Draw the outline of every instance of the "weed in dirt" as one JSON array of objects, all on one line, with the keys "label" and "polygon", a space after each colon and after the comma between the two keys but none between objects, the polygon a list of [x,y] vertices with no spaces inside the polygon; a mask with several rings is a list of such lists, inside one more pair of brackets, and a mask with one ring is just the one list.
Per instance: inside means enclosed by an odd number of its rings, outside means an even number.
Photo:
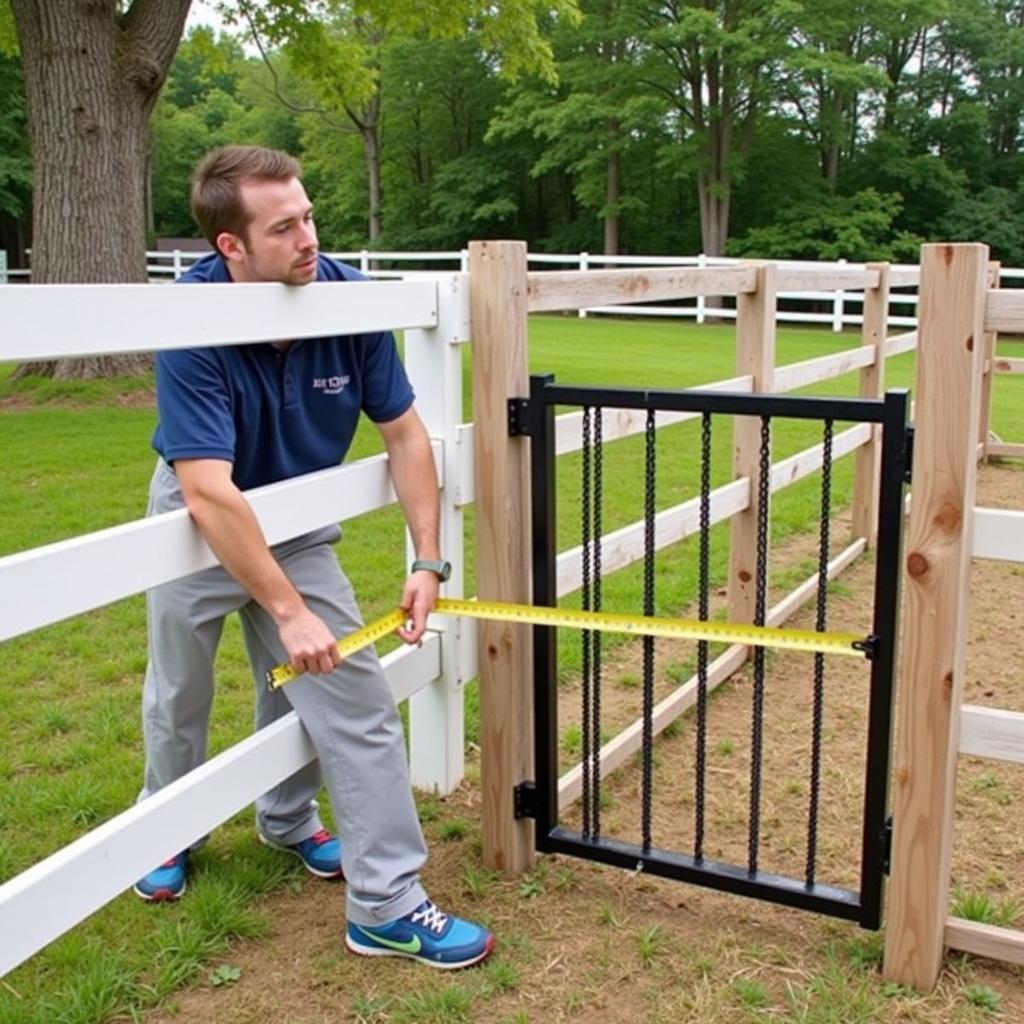
[{"label": "weed in dirt", "polygon": [[451,819],[442,823],[438,833],[441,841],[455,841],[463,839],[470,832],[471,828],[469,823],[460,819]]},{"label": "weed in dirt", "polygon": [[221,951],[226,943],[221,939],[209,936],[192,919],[169,922],[167,927],[161,929],[156,938],[156,976],[152,986],[158,998],[188,982],[198,974],[207,958],[212,954]]},{"label": "weed in dirt", "polygon": [[579,758],[582,747],[582,734],[581,729],[577,724],[572,724],[567,726],[563,732],[561,743],[561,747],[564,753],[575,758]]},{"label": "weed in dirt", "polygon": [[630,689],[639,688],[642,681],[639,674],[630,672],[619,674],[617,681],[618,685],[623,688]]},{"label": "weed in dirt", "polygon": [[530,1024],[529,1016],[526,1010],[521,1009],[501,1019],[497,1024]]},{"label": "weed in dirt", "polygon": [[730,739],[724,739],[715,744],[714,753],[719,756],[726,757],[731,756],[735,751],[736,747],[734,741]]},{"label": "weed in dirt", "polygon": [[353,1000],[349,1009],[349,1014],[354,1024],[384,1024],[388,1019],[388,1013],[391,1003],[390,997],[371,995],[357,995]]},{"label": "weed in dirt", "polygon": [[1009,898],[995,901],[986,893],[968,890],[957,884],[951,903],[951,910],[954,916],[981,923],[1011,928],[1024,911],[1019,901]]},{"label": "weed in dirt", "polygon": [[561,867],[556,871],[552,880],[552,886],[556,891],[564,893],[576,891],[579,887],[579,879],[576,871],[569,867]]},{"label": "weed in dirt", "polygon": [[847,959],[852,967],[864,970],[873,970],[881,967],[884,957],[884,934],[879,932],[855,937],[849,940],[846,945]]},{"label": "weed in dirt", "polygon": [[480,900],[490,893],[495,883],[500,877],[498,872],[480,866],[476,864],[468,864],[463,872],[462,879],[462,885],[464,892],[475,900]]},{"label": "weed in dirt", "polygon": [[663,928],[657,924],[642,930],[637,937],[637,947],[641,962],[646,969],[652,967],[657,957],[665,951],[665,944],[666,940]]},{"label": "weed in dirt", "polygon": [[447,988],[434,992],[417,993],[400,998],[395,1005],[390,1024],[470,1024],[472,1000],[468,992],[458,984],[452,984]]},{"label": "weed in dirt", "polygon": [[220,987],[237,983],[240,979],[242,974],[241,968],[227,963],[222,963],[209,973],[208,978],[212,987]]},{"label": "weed in dirt", "polygon": [[75,976],[55,998],[41,1006],[33,1019],[40,1023],[58,1021],[62,1024],[90,1024],[123,1014],[127,1006],[138,993],[131,969],[125,965],[121,956],[104,949],[92,947],[77,967]]},{"label": "weed in dirt", "polygon": [[676,685],[680,685],[690,678],[695,672],[696,665],[694,659],[686,659],[680,662],[673,662],[668,664],[665,669],[666,676]]},{"label": "weed in dirt", "polygon": [[479,968],[475,976],[481,983],[481,993],[488,997],[498,993],[514,991],[520,986],[520,976],[518,971],[512,964],[501,961],[490,961]]},{"label": "weed in dirt", "polygon": [[682,730],[682,721],[678,718],[676,718],[667,723],[660,734],[666,738],[673,738],[681,734]]},{"label": "weed in dirt", "polygon": [[625,915],[620,915],[611,905],[604,901],[601,901],[598,907],[598,920],[600,924],[611,926],[618,930],[624,927],[628,919]]},{"label": "weed in dirt", "polygon": [[998,1014],[1000,1010],[1000,995],[987,985],[971,986],[964,990],[964,998],[971,1005],[980,1009],[989,1014]]},{"label": "weed in dirt", "polygon": [[533,899],[543,894],[544,888],[541,880],[535,877],[530,877],[523,880],[519,885],[517,890],[518,896],[522,899]]},{"label": "weed in dirt", "polygon": [[787,1024],[864,1024],[877,1019],[877,1005],[872,996],[868,979],[862,975],[850,976],[838,963],[831,950],[826,966],[806,984],[796,985],[787,982],[786,1000],[788,1008]]},{"label": "weed in dirt", "polygon": [[442,806],[440,801],[436,797],[421,795],[417,795],[417,809],[420,822],[424,824],[437,820],[442,814]]},{"label": "weed in dirt", "polygon": [[737,979],[733,984],[733,990],[740,1002],[745,1008],[755,1010],[767,1007],[770,1001],[768,994],[764,986],[758,981],[746,979]]},{"label": "weed in dirt", "polygon": [[236,938],[255,938],[267,933],[267,924],[262,915],[250,906],[251,893],[235,879],[204,873],[198,877],[189,890],[190,909],[193,921],[209,945],[220,945]]}]

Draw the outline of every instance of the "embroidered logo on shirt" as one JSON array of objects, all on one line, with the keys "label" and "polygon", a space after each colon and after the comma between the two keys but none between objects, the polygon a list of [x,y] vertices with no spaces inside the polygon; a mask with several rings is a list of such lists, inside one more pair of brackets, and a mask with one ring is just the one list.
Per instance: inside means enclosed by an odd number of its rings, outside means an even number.
[{"label": "embroidered logo on shirt", "polygon": [[313,378],[313,389],[327,395],[333,395],[341,393],[350,381],[350,375],[339,375],[328,377],[317,377]]}]

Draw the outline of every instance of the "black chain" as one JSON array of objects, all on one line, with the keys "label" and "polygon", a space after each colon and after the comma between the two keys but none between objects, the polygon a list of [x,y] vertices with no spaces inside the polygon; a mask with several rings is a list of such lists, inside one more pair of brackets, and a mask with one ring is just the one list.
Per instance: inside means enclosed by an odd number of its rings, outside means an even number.
[{"label": "black chain", "polygon": [[[651,843],[653,745],[654,642],[653,636],[645,636],[643,640],[643,717],[642,740],[643,773],[642,788],[642,838],[644,850],[649,850]],[[645,447],[645,521],[644,544],[644,615],[653,616],[655,612],[654,580],[655,576],[655,414],[653,408],[647,411]]]},{"label": "black chain", "polygon": [[[695,838],[694,855],[697,860],[703,859],[705,823],[706,746],[707,740],[707,681],[708,641],[699,641],[697,647],[697,674],[698,678],[697,699],[696,771],[695,790]],[[700,506],[699,587],[699,619],[707,622],[709,613],[710,482],[711,454],[711,414],[706,412],[702,416]]]},{"label": "black chain", "polygon": [[[591,816],[594,837],[599,838],[601,832],[600,809],[601,778],[600,761],[601,735],[601,674],[602,634],[598,631],[592,631],[592,653],[591,660],[594,678],[592,712],[592,754],[593,763],[591,771],[593,800]],[[595,542],[592,547],[593,555],[593,611],[601,611],[601,596],[602,572],[601,557],[603,481],[603,411],[599,406],[595,411],[594,438],[594,499],[593,518]]]},{"label": "black chain", "polygon": [[[592,444],[591,407],[585,407],[583,411],[582,432],[581,486],[582,608],[586,611],[592,610],[591,591],[592,587],[591,564],[592,532],[591,527],[592,489],[591,470]],[[583,807],[583,835],[588,839],[591,835],[592,824],[591,817],[590,738],[591,712],[591,682],[590,641],[591,631],[584,631],[582,635],[581,738],[582,791]]]},{"label": "black chain", "polygon": [[[821,770],[824,690],[824,654],[816,653],[814,659],[814,685],[810,797],[806,873],[805,877],[808,885],[813,885],[815,877]],[[824,421],[819,545],[816,630],[824,633],[827,623],[828,555],[829,557],[833,422],[830,418]]]},{"label": "black chain", "polygon": [[[764,682],[765,652],[762,646],[754,648],[753,671],[753,702],[751,756],[750,815],[748,842],[748,869],[751,874],[757,873],[760,821],[762,745],[764,707]],[[755,606],[754,624],[765,625],[768,560],[768,521],[771,465],[770,446],[770,416],[761,416],[756,546],[757,551]]]}]

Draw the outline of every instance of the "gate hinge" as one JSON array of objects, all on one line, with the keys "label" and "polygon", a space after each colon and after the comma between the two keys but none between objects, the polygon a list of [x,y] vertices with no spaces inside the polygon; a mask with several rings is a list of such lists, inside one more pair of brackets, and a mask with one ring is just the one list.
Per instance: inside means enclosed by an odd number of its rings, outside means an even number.
[{"label": "gate hinge", "polygon": [[914,446],[915,430],[913,426],[907,426],[905,430],[904,453],[904,482],[908,484],[912,483],[913,456]]},{"label": "gate hinge", "polygon": [[527,781],[514,786],[514,819],[537,818],[536,795],[536,787],[533,781]]},{"label": "gate hinge", "polygon": [[893,822],[892,816],[890,814],[884,822],[880,838],[882,846],[882,870],[886,875],[890,874]]},{"label": "gate hinge", "polygon": [[531,432],[530,425],[530,400],[522,397],[513,397],[508,399],[508,436],[530,436]]}]

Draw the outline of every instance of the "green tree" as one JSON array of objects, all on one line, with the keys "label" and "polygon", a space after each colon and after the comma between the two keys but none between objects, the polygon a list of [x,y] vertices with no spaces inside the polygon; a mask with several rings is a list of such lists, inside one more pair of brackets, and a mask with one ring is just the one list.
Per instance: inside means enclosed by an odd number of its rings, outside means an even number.
[{"label": "green tree", "polygon": [[702,250],[711,255],[722,255],[729,235],[730,204],[734,178],[750,145],[758,119],[768,108],[776,92],[778,68],[784,55],[793,11],[787,0],[662,0],[645,4],[643,40],[645,48],[644,82],[663,101],[665,113],[675,136],[670,156],[678,174],[695,176],[700,215]]},{"label": "green tree", "polygon": [[308,84],[319,105],[319,112],[337,127],[347,123],[358,135],[363,146],[368,187],[368,224],[370,241],[376,240],[382,231],[381,137],[383,53],[386,46],[399,40],[456,39],[473,32],[483,50],[499,59],[499,74],[511,79],[528,71],[553,75],[552,50],[541,32],[540,19],[551,16],[575,18],[575,0],[521,0],[487,4],[476,0],[454,0],[444,5],[425,5],[414,2],[346,2],[342,0],[317,0],[307,3],[296,0],[242,0],[238,7],[261,45],[279,46],[294,72]]}]

